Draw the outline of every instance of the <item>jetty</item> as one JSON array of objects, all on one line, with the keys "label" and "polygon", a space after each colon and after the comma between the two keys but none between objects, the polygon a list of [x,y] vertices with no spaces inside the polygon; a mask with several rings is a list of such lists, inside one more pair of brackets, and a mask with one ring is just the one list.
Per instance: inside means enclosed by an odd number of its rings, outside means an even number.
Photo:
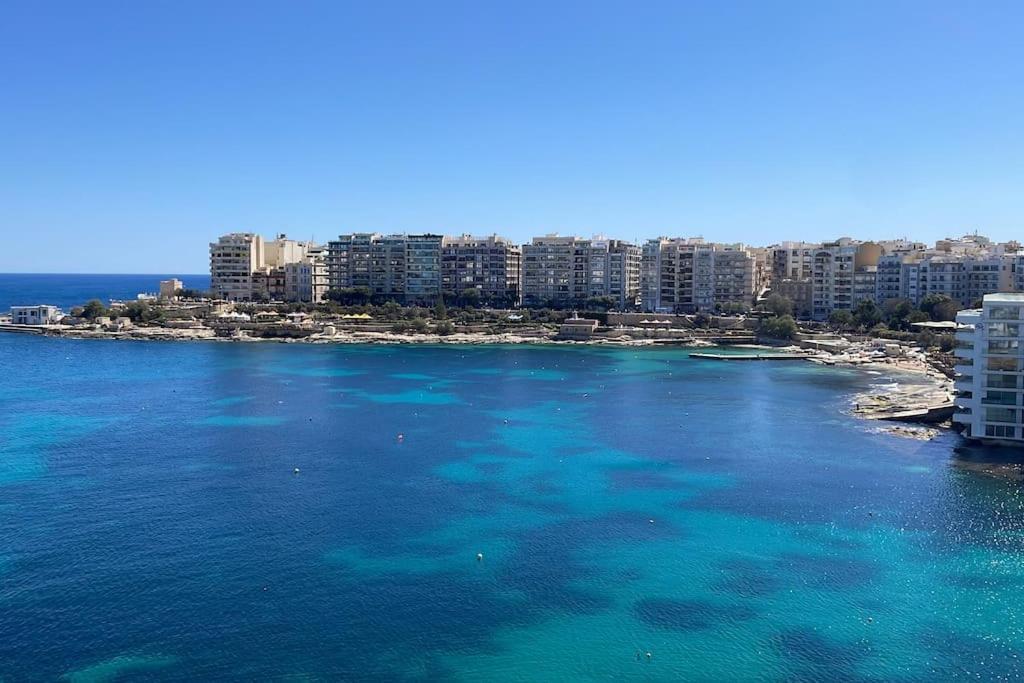
[{"label": "jetty", "polygon": [[756,353],[728,354],[705,352],[691,352],[689,357],[696,358],[725,361],[788,360],[806,360],[807,357],[803,355],[783,353]]}]

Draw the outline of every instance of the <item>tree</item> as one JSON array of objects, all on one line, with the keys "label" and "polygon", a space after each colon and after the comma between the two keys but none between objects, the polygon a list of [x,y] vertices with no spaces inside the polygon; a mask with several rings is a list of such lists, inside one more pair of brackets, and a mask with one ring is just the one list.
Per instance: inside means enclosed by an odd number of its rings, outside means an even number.
[{"label": "tree", "polygon": [[929,318],[934,321],[950,321],[955,320],[956,314],[960,309],[960,305],[949,297],[941,294],[930,294],[923,299],[920,305],[920,310],[929,315]]},{"label": "tree", "polygon": [[82,317],[93,321],[95,318],[108,315],[109,312],[99,299],[92,299],[86,303],[82,310]]},{"label": "tree", "polygon": [[121,316],[127,317],[134,322],[152,322],[163,318],[163,312],[143,301],[129,302],[120,313]]},{"label": "tree", "polygon": [[587,298],[583,303],[585,309],[597,311],[607,311],[614,308],[616,304],[615,299],[609,296],[596,296]]},{"label": "tree", "polygon": [[908,317],[915,312],[912,304],[908,299],[894,298],[884,301],[881,308],[883,316],[889,328],[895,330],[904,330],[909,329]]},{"label": "tree", "polygon": [[858,303],[853,312],[854,319],[858,326],[864,329],[870,329],[882,321],[882,313],[874,301],[867,299],[863,299]]},{"label": "tree", "polygon": [[340,304],[349,306],[356,305],[366,305],[371,301],[373,294],[369,287],[354,287],[348,288],[332,289],[328,291],[327,298]]},{"label": "tree", "polygon": [[849,310],[839,309],[832,312],[829,317],[829,323],[834,327],[840,330],[844,330],[852,327],[854,320],[853,314]]},{"label": "tree", "polygon": [[447,309],[445,305],[443,297],[439,296],[435,305],[434,310],[434,315],[435,319],[439,320],[443,320],[447,318]]},{"label": "tree", "polygon": [[459,304],[464,307],[475,308],[479,306],[481,302],[481,291],[474,287],[470,287],[462,290],[458,298]]},{"label": "tree", "polygon": [[176,290],[175,295],[183,299],[199,300],[197,299],[207,298],[207,293],[199,290],[188,288],[183,288]]},{"label": "tree", "polygon": [[384,318],[388,320],[395,320],[399,318],[401,313],[401,306],[393,301],[387,301],[381,307]]},{"label": "tree", "polygon": [[758,330],[760,335],[772,339],[789,340],[794,338],[798,332],[798,328],[795,321],[791,315],[783,315],[761,319]]},{"label": "tree", "polygon": [[434,330],[439,335],[446,336],[455,333],[455,327],[453,323],[449,321],[445,320],[436,324]]},{"label": "tree", "polygon": [[936,303],[932,309],[931,316],[934,321],[955,321],[957,312],[961,309],[959,302],[951,300]]},{"label": "tree", "polygon": [[775,316],[781,316],[788,315],[792,316],[794,309],[792,300],[787,297],[777,294],[771,294],[761,302],[761,308]]},{"label": "tree", "polygon": [[409,326],[411,330],[418,333],[422,333],[426,332],[429,328],[428,324],[425,318],[421,317],[415,317],[411,322]]}]

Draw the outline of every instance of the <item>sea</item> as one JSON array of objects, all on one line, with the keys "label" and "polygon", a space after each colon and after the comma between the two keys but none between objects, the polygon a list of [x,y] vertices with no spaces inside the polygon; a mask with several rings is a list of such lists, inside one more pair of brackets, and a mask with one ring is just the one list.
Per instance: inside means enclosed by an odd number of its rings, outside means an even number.
[{"label": "sea", "polygon": [[0,679],[7,681],[235,680],[368,681],[893,681],[1016,680],[1024,673],[1024,500],[1019,479],[978,470],[989,455],[946,430],[928,442],[896,436],[848,413],[855,394],[911,378],[785,361],[735,363],[693,358],[686,349],[573,346],[401,346],[81,340],[0,333]]},{"label": "sea", "polygon": [[91,299],[98,299],[107,306],[111,300],[134,301],[138,294],[157,294],[160,280],[175,278],[182,280],[185,288],[207,291],[210,283],[209,274],[57,274],[53,273],[43,274],[0,273],[0,314],[6,313],[11,306],[45,304],[56,305],[68,313],[73,307],[82,305]]}]

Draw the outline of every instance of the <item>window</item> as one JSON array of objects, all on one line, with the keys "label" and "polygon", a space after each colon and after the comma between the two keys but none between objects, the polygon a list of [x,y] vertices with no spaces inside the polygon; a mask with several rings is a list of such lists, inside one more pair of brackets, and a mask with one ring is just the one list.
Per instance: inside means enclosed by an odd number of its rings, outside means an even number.
[{"label": "window", "polygon": [[997,422],[1012,423],[1016,422],[1016,410],[1009,408],[996,408],[990,407],[985,409],[985,422]]},{"label": "window", "polygon": [[1018,336],[1019,330],[1019,325],[1014,323],[988,323],[988,334],[991,336]]},{"label": "window", "polygon": [[1016,354],[1019,347],[1019,341],[1017,340],[1004,339],[1004,340],[989,340],[988,350],[990,353],[1001,354]]},{"label": "window", "polygon": [[989,318],[993,320],[1018,320],[1019,316],[1020,308],[1016,306],[992,306],[989,310]]},{"label": "window", "polygon": [[1003,425],[986,425],[985,432],[986,436],[992,437],[1011,438],[1016,438],[1016,428],[1011,426]]},{"label": "window", "polygon": [[995,405],[1012,406],[1016,405],[1016,393],[1012,391],[1006,391],[990,390],[985,393],[982,403],[990,405]]},{"label": "window", "polygon": [[990,388],[1005,389],[1017,389],[1017,377],[1013,375],[1003,375],[991,374],[986,376],[986,386]]},{"label": "window", "polygon": [[1016,372],[1018,369],[1018,362],[1016,358],[998,357],[989,357],[987,360],[987,369],[997,371]]}]

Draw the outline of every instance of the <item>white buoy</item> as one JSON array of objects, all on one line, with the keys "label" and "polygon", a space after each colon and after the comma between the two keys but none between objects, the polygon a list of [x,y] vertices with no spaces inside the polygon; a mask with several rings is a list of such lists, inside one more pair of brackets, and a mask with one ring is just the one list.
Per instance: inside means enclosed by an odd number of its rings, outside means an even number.
[{"label": "white buoy", "polygon": [[298,474],[300,473],[300,469],[297,467],[295,468],[294,469],[294,474]]},{"label": "white buoy", "polygon": [[477,556],[477,560],[478,562],[483,560],[484,558],[484,557],[483,553],[478,553]]}]

